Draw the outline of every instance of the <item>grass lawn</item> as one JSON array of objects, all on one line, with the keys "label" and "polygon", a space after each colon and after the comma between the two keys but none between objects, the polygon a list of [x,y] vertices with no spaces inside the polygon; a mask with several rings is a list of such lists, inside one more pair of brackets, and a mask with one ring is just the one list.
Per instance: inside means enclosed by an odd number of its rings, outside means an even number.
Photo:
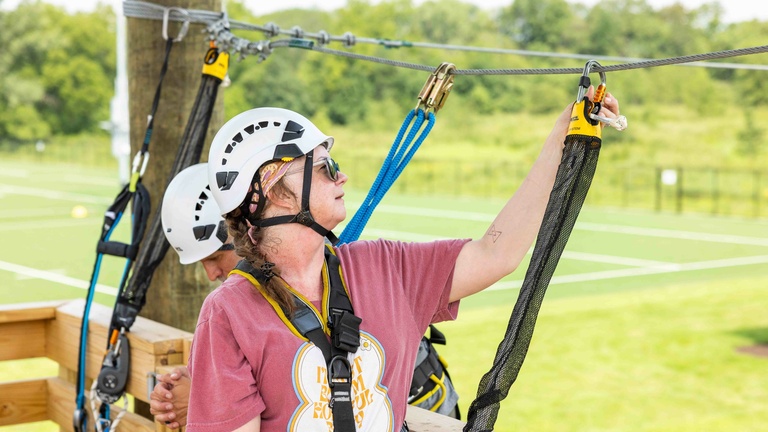
[{"label": "grass lawn", "polygon": [[[528,355],[519,376],[502,405],[495,431],[765,431],[765,414],[768,409],[768,359],[739,352],[739,348],[768,343],[768,322],[765,318],[768,277],[707,282],[663,284],[653,289],[549,300],[545,298]],[[449,370],[462,397],[460,404],[463,414],[476,393],[479,380],[488,369],[507,324],[512,304],[470,310],[460,314],[458,321],[439,325],[446,334],[449,345],[440,348],[441,354],[450,360]]]}]

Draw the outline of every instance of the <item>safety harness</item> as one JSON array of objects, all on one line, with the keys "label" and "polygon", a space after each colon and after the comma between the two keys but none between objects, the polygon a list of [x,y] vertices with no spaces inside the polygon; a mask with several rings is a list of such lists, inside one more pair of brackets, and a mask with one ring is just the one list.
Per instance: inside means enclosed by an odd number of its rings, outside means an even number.
[{"label": "safety harness", "polygon": [[[353,308],[340,271],[340,261],[328,244],[325,249],[325,262],[323,272],[327,286],[324,290],[326,309],[322,314],[328,318],[324,322],[313,306],[294,293],[295,310],[292,314],[284,310],[276,308],[276,312],[294,333],[310,341],[322,351],[327,365],[328,381],[331,392],[329,404],[333,414],[334,432],[352,432],[356,430],[352,405],[351,387],[352,383],[351,369],[347,354],[356,352],[360,344],[360,332],[359,327],[362,319],[354,315]],[[261,288],[267,279],[261,270],[255,268],[245,260],[241,260],[232,272],[246,278],[269,300],[268,296]]]},{"label": "safety harness", "polygon": [[427,408],[431,411],[450,416],[458,419],[462,418],[457,404],[453,403],[449,406],[443,406],[450,399],[454,403],[457,397],[450,381],[446,362],[436,351],[432,344],[446,345],[446,337],[434,325],[430,324],[429,336],[424,336],[421,341],[417,355],[416,363],[409,393],[408,404]]}]

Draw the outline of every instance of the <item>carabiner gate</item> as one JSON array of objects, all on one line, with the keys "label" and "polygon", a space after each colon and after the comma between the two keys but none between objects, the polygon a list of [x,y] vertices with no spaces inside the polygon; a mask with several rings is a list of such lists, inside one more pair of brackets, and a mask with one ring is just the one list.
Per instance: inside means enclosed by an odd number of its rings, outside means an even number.
[{"label": "carabiner gate", "polygon": [[[589,60],[585,65],[582,75],[580,78],[576,101],[579,102],[583,99],[591,83],[589,75],[593,67],[597,66],[601,67],[600,63],[594,60]],[[606,85],[606,74],[602,71],[598,71],[601,81],[601,82],[596,90],[594,98],[593,97],[595,103],[600,103],[602,100],[605,93]]]},{"label": "carabiner gate", "polygon": [[190,15],[188,11],[184,9],[177,7],[169,7],[164,9],[163,14],[163,18],[162,33],[163,39],[167,41],[169,39],[168,32],[168,24],[170,17],[171,12],[176,12],[184,17],[181,28],[180,28],[179,32],[175,38],[173,38],[173,42],[180,42],[187,34],[190,23]]}]

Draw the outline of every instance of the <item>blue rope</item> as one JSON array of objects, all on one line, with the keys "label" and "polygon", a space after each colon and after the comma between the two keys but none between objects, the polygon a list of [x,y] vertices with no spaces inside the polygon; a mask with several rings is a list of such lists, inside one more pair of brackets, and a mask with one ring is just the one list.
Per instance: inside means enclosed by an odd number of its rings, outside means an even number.
[{"label": "blue rope", "polygon": [[[104,254],[100,252],[97,256],[94,273],[87,295],[81,334],[81,347],[83,347],[79,354],[81,364],[85,366],[87,349],[87,333],[88,335],[90,309],[94,299],[100,269]],[[77,396],[76,401],[77,409],[83,409],[85,405],[85,375],[86,367],[81,367],[78,376],[78,381],[80,390]],[[106,234],[103,241],[108,241],[125,213],[121,212],[117,214],[109,230]],[[127,259],[124,268],[120,283],[120,290],[121,292],[132,265],[132,260]],[[104,409],[102,418],[96,418],[97,422],[108,423],[111,415],[109,404]],[[107,425],[103,432],[108,432],[111,428]],[[85,420],[87,426],[87,417]],[[134,218],[132,216],[132,224]],[[132,238],[136,237],[132,234]]]},{"label": "blue rope", "polygon": [[[89,323],[88,317],[95,293],[102,260],[104,255],[100,253],[97,257],[94,274],[88,292],[84,314],[85,318],[82,325],[80,346],[83,348],[79,354],[80,358],[80,364],[86,365],[87,338]],[[81,367],[79,372],[78,381],[80,390],[77,396],[77,408],[81,410],[84,406],[85,400],[84,390],[85,384],[85,367]],[[123,215],[122,212],[117,215],[114,222],[104,238],[104,241],[108,241]]]},{"label": "blue rope", "polygon": [[[391,186],[396,180],[430,132],[435,122],[435,115],[431,112],[427,114],[421,109],[414,109],[408,113],[374,182],[365,199],[343,231],[339,238],[339,244],[357,240],[362,232],[374,210]],[[416,135],[425,123],[425,114],[427,118],[426,125],[416,139]],[[402,141],[407,132],[406,140]]]}]

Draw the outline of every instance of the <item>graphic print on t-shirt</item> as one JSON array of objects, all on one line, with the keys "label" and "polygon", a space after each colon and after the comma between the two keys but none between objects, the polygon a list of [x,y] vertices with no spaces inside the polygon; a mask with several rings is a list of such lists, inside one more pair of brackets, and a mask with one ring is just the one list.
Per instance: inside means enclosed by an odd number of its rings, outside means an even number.
[{"label": "graphic print on t-shirt", "polygon": [[[385,365],[385,356],[381,345],[371,334],[360,332],[360,346],[351,360],[353,409],[357,431],[392,431],[394,422],[392,406],[385,387],[381,383]],[[328,432],[333,431],[333,421],[332,412],[328,404],[331,393],[328,383],[327,368],[321,349],[308,342],[301,345],[294,359],[292,370],[293,387],[299,400],[299,405],[292,416],[288,426],[288,431],[307,431]]]}]

